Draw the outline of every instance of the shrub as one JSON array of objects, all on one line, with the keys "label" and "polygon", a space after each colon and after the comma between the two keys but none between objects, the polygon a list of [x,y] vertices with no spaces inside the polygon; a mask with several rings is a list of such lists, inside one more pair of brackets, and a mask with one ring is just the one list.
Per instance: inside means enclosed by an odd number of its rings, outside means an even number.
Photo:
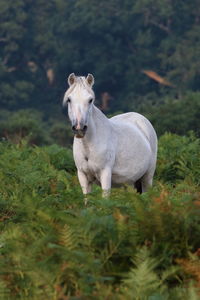
[{"label": "shrub", "polygon": [[42,120],[42,115],[38,111],[32,110],[21,110],[16,112],[2,111],[0,117],[1,117],[0,126],[0,137],[5,139],[13,143],[20,143],[25,137],[29,144],[38,144],[36,145],[46,144],[50,142],[48,135],[46,132],[47,128],[45,128],[45,124]]},{"label": "shrub", "polygon": [[199,153],[200,147],[200,139],[196,138],[191,132],[189,136],[179,136],[171,133],[167,133],[161,137],[159,141],[158,152],[158,160],[156,173],[158,178],[164,182],[175,183],[181,180],[185,179],[199,185],[200,183],[200,157]]},{"label": "shrub", "polygon": [[45,119],[43,113],[33,109],[25,109],[13,112],[5,110],[2,110],[0,114],[0,138],[3,138],[11,142],[16,144],[21,143],[22,139],[26,139],[27,143],[31,145],[46,145],[54,143],[58,144],[62,146],[67,146],[72,145],[73,135],[68,122],[57,121],[56,118],[49,118]]},{"label": "shrub", "polygon": [[195,132],[199,137],[200,133],[200,127],[199,123],[200,115],[200,92],[189,92],[181,99],[171,99],[167,98],[161,103],[156,103],[153,105],[146,104],[142,104],[140,111],[147,116],[154,126],[156,131],[159,136],[167,132],[175,133],[181,135],[185,135],[191,130]]}]

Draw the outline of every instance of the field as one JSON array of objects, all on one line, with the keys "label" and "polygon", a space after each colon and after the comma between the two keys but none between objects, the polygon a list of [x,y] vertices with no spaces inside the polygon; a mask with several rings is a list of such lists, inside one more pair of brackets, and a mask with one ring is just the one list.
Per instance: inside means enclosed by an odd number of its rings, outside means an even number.
[{"label": "field", "polygon": [[76,175],[71,150],[55,145],[41,147],[29,146],[25,140],[17,145],[4,141],[0,143],[0,260],[0,299],[5,300],[24,299],[29,300],[82,300],[86,299],[141,300],[198,300],[200,295],[200,140],[191,133],[188,137],[169,134],[162,135],[159,141],[158,164],[153,188],[141,196],[130,186],[113,189],[110,199],[102,199],[100,188],[95,186],[87,206],[83,204],[83,199]]}]

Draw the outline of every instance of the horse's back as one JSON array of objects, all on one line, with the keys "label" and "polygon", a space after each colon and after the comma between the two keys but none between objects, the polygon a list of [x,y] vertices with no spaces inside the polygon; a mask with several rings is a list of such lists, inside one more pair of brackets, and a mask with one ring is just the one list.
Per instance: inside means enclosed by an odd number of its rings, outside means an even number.
[{"label": "horse's back", "polygon": [[124,123],[128,124],[127,123],[137,127],[143,135],[148,141],[150,145],[152,151],[155,155],[157,152],[157,136],[155,131],[152,125],[149,120],[142,115],[138,113],[134,112],[130,112],[128,113],[120,114],[109,119],[113,123],[119,123],[119,121],[122,125]]}]

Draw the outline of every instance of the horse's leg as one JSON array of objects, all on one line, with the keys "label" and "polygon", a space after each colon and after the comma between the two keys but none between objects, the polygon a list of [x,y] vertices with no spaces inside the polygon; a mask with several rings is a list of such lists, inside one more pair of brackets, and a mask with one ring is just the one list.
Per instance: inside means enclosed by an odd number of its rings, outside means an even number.
[{"label": "horse's leg", "polygon": [[156,166],[156,155],[153,159],[149,168],[142,178],[141,180],[142,184],[142,193],[145,192],[152,186],[153,180],[154,175]]},{"label": "horse's leg", "polygon": [[142,192],[143,193],[147,191],[149,187],[153,186],[152,185],[153,179],[153,174],[152,176],[151,172],[147,172],[142,178],[141,180]]},{"label": "horse's leg", "polygon": [[81,186],[84,196],[84,201],[86,205],[88,200],[87,198],[87,194],[91,192],[91,183],[89,183],[88,179],[84,172],[83,172],[79,170],[78,171],[78,176],[79,182]]},{"label": "horse's leg", "polygon": [[103,198],[108,198],[110,194],[111,184],[111,170],[110,168],[106,168],[102,170],[100,175],[100,179],[102,190],[103,190],[102,195]]}]

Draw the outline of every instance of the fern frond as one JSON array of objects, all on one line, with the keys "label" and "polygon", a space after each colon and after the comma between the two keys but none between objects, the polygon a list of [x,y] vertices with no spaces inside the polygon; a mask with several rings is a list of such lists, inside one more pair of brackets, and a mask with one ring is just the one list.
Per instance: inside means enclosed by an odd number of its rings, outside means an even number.
[{"label": "fern frond", "polygon": [[195,300],[199,300],[200,298],[200,288],[197,289],[194,285],[190,284],[189,288],[187,290],[188,298],[186,299]]},{"label": "fern frond", "polygon": [[111,240],[109,240],[109,241],[105,248],[101,251],[101,256],[100,254],[102,263],[104,266],[114,254],[115,253],[116,253],[120,243],[121,242],[115,243]]},{"label": "fern frond", "polygon": [[168,295],[169,295],[168,299],[171,300],[199,300],[200,298],[199,296],[200,290],[195,287],[194,286],[191,282],[190,285],[186,287],[181,287],[183,286],[176,287],[170,290]]},{"label": "fern frond", "polygon": [[197,286],[200,288],[200,259],[196,258],[198,259],[188,260],[190,259],[176,259],[176,261],[180,266],[181,264],[182,268],[186,273],[192,275],[194,279],[195,278]]},{"label": "fern frond", "polygon": [[180,270],[180,267],[176,266],[172,266],[170,267],[162,273],[161,278],[162,283],[163,283],[168,279],[175,276]]},{"label": "fern frond", "polygon": [[161,287],[161,282],[158,276],[155,271],[154,271],[159,262],[155,259],[150,257],[148,249],[146,247],[142,247],[136,255],[133,261],[135,265],[135,267],[131,269],[127,276],[127,279],[124,280],[124,283],[127,288],[126,295],[131,298],[129,299],[134,299],[143,300],[150,296]]},{"label": "fern frond", "polygon": [[77,240],[76,236],[74,232],[70,227],[69,225],[65,224],[64,227],[59,230],[59,238],[60,244],[64,246],[66,249],[71,251],[74,250],[77,244]]}]

